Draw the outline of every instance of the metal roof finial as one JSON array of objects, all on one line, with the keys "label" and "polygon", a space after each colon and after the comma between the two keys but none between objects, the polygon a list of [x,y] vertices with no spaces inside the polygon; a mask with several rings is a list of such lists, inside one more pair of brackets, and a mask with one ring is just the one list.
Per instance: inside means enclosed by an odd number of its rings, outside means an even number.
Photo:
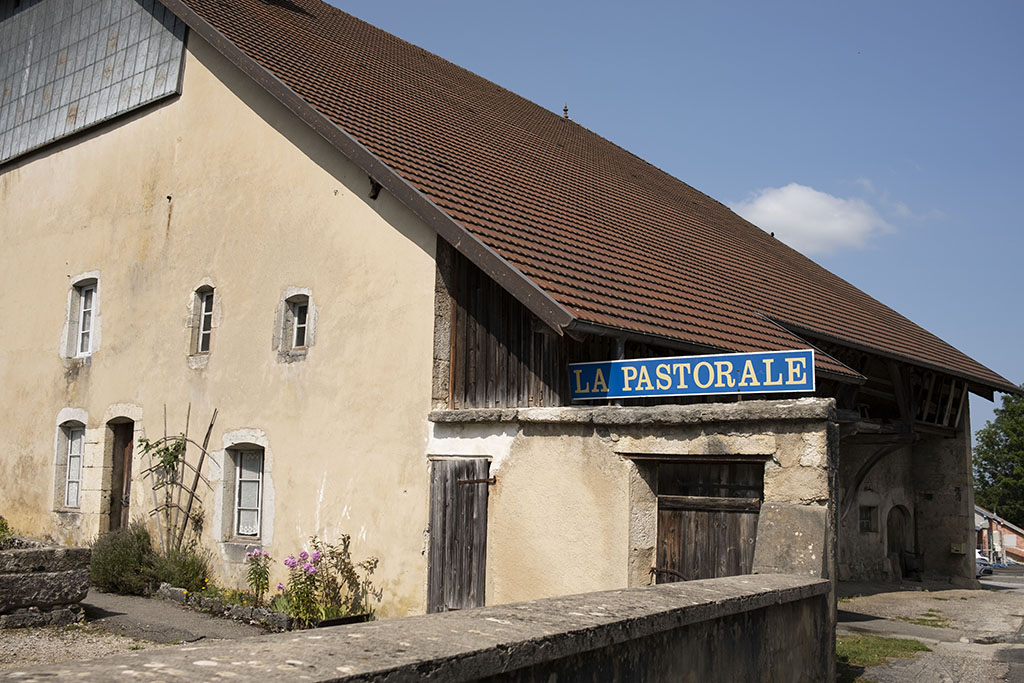
[{"label": "metal roof finial", "polygon": [[569,120],[568,109],[567,103],[566,103],[563,108],[563,115],[564,119]]}]

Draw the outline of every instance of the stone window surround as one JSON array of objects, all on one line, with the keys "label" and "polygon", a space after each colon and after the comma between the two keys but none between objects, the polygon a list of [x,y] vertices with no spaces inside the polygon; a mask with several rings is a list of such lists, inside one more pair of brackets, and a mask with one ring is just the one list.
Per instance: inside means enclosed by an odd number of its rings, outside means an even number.
[{"label": "stone window surround", "polygon": [[[277,361],[283,363],[289,363],[304,360],[316,341],[318,310],[315,305],[311,289],[307,287],[288,286],[283,291],[279,300],[275,316],[272,348],[277,354]],[[296,302],[304,296],[307,307],[306,316],[305,345],[301,347],[293,347],[294,337],[295,332],[293,307]]]},{"label": "stone window surround", "polygon": [[[92,355],[99,350],[101,343],[101,314],[102,296],[99,270],[91,270],[71,276],[67,296],[65,321],[61,336],[60,355],[66,359],[87,364]],[[88,352],[79,353],[79,321],[82,289],[94,285],[93,303],[91,314],[90,347]]]},{"label": "stone window surround", "polygon": [[[226,432],[222,437],[222,449],[211,453],[211,466],[210,481],[215,490],[213,528],[218,538],[222,556],[228,563],[243,563],[245,551],[255,546],[270,547],[273,543],[275,496],[273,472],[274,455],[266,435],[262,430],[254,428],[243,428]],[[262,449],[263,459],[261,502],[261,528],[259,537],[243,537],[234,534],[235,514],[234,496],[237,461],[235,454],[246,449]]]},{"label": "stone window surround", "polygon": [[[211,278],[207,277],[199,281],[190,293],[188,304],[188,315],[186,324],[187,332],[188,364],[191,369],[204,369],[208,364],[215,341],[215,332],[221,325],[223,320],[222,301],[219,290]],[[199,334],[202,321],[202,295],[211,291],[213,295],[213,306],[211,322],[210,350],[203,352],[199,351]]]},{"label": "stone window surround", "polygon": [[65,505],[65,491],[67,475],[68,428],[83,429],[83,440],[81,468],[84,475],[87,457],[86,438],[85,433],[88,422],[88,414],[85,410],[76,408],[64,408],[58,414],[55,425],[53,470],[54,474],[53,487],[53,510],[58,512],[80,514],[82,510],[81,504],[82,498],[81,477],[79,488],[79,506],[69,507]]}]

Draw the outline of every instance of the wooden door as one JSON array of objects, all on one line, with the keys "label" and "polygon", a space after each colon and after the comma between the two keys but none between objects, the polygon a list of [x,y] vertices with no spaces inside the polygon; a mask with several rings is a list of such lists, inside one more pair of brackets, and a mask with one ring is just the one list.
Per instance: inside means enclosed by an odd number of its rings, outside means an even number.
[{"label": "wooden door", "polygon": [[758,517],[763,494],[764,460],[723,459],[717,460],[660,463],[658,467],[658,541],[655,573],[659,583],[747,574],[752,570]]},{"label": "wooden door", "polygon": [[433,461],[431,474],[430,535],[428,565],[428,612],[450,611],[484,605],[488,486],[489,462],[483,458],[460,458]]},{"label": "wooden door", "polygon": [[134,423],[129,421],[109,425],[112,436],[112,465],[110,499],[110,530],[114,530],[128,526],[130,519],[130,495],[132,476],[132,461],[134,434]]}]

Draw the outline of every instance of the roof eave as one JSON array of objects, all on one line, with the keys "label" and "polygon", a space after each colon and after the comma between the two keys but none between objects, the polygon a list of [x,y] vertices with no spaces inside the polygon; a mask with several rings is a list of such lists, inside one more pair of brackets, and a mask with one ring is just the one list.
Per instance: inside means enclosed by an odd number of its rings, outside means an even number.
[{"label": "roof eave", "polygon": [[794,334],[802,336],[807,335],[854,349],[945,374],[966,381],[970,391],[989,400],[993,400],[992,392],[996,391],[1011,394],[1024,395],[1024,387],[1016,386],[1004,378],[1002,383],[993,381],[968,373],[959,371],[943,366],[926,362],[901,354],[840,338],[830,334],[772,319],[779,326]]},{"label": "roof eave", "polygon": [[162,4],[228,60],[385,189],[449,243],[561,336],[565,327],[575,321],[575,316],[518,269],[479,239],[413,186],[403,177],[340,127],[325,116],[302,97],[209,23],[182,0],[161,0]]}]

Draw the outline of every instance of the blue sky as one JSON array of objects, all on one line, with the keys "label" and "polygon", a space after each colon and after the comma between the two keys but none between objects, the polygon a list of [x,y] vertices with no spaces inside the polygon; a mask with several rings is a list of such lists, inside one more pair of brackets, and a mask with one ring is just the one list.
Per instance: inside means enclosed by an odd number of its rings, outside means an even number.
[{"label": "blue sky", "polygon": [[[1020,39],[1024,5],[1018,0],[987,0],[983,2],[692,2],[688,3],[516,2],[334,0],[337,6],[557,112],[566,104],[573,119],[740,212],[875,297],[1014,382],[1024,382],[1022,306],[1018,295],[1024,240],[1020,205],[1024,195],[1024,40]],[[992,418],[993,404],[972,396],[973,428]]]}]

